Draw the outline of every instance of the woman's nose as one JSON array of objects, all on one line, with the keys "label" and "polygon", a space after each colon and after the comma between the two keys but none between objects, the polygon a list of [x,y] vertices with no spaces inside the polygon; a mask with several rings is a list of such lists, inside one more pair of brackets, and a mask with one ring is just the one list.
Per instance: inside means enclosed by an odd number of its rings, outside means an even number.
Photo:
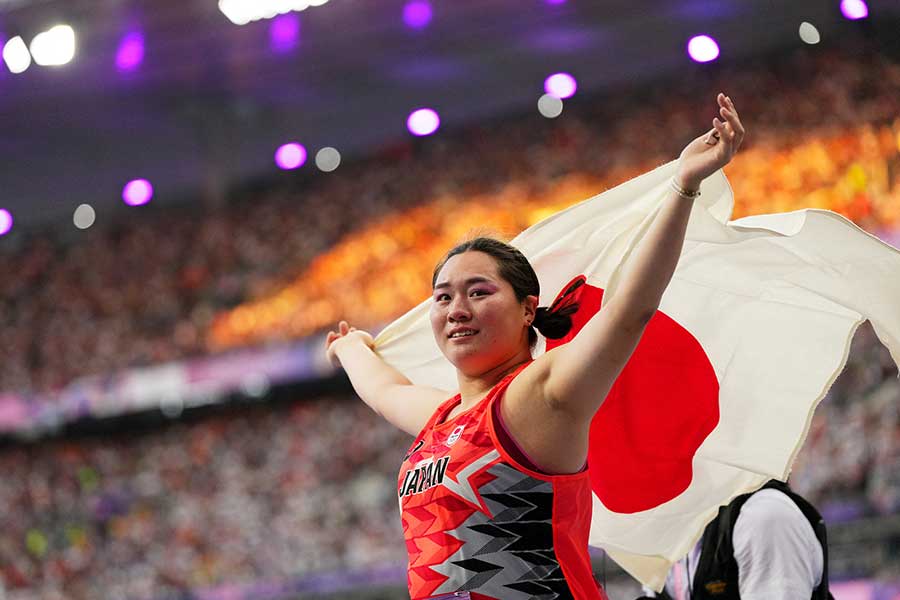
[{"label": "woman's nose", "polygon": [[472,317],[467,303],[465,299],[453,299],[449,307],[448,318],[452,321],[467,321]]}]

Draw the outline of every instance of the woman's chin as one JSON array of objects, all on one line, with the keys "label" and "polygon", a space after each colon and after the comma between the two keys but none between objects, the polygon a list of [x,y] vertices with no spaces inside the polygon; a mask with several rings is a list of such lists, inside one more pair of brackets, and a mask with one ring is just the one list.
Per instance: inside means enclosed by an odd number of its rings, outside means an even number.
[{"label": "woman's chin", "polygon": [[490,357],[487,356],[476,347],[467,345],[468,346],[458,346],[445,348],[444,356],[459,370],[465,374],[476,372],[486,363],[490,361]]}]

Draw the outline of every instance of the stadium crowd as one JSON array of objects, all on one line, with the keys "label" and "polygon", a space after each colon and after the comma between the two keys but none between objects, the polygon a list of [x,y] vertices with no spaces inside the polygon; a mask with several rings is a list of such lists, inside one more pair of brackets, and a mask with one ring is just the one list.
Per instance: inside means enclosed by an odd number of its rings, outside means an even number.
[{"label": "stadium crowd", "polygon": [[[176,598],[198,588],[294,578],[321,571],[349,571],[392,564],[402,565],[406,559],[396,505],[396,472],[410,439],[390,426],[357,399],[341,396],[298,401],[288,405],[256,406],[191,422],[175,422],[164,428],[77,439],[61,439],[0,449],[4,485],[0,486],[0,514],[6,515],[0,541],[0,582],[7,587],[5,600],[58,600]],[[869,326],[863,327],[855,339],[848,365],[822,404],[790,481],[823,509],[829,521],[900,512],[900,461],[898,456],[900,383],[886,350],[878,344]]]},{"label": "stadium crowd", "polygon": [[383,423],[369,408],[346,397],[328,397],[274,408],[262,407],[193,424],[175,423],[164,429],[99,438],[55,441],[0,450],[0,465],[7,481],[0,488],[0,509],[5,519],[0,541],[0,589],[7,588],[5,600],[65,600],[170,598],[187,591],[216,585],[285,580],[310,573],[387,564],[403,565],[405,550],[396,513],[395,472],[409,439]]},{"label": "stadium crowd", "polygon": [[851,348],[851,359],[814,415],[805,444],[796,461],[790,481],[799,492],[818,504],[824,517],[830,521],[844,521],[873,514],[900,514],[900,383],[894,363],[887,349],[879,343],[871,326],[865,323],[858,331]]},{"label": "stadium crowd", "polygon": [[[422,142],[399,143],[374,158],[349,164],[332,174],[287,176],[237,193],[230,203],[216,210],[190,206],[151,211],[130,220],[91,228],[68,242],[50,232],[34,232],[19,241],[0,239],[0,321],[5,343],[0,346],[0,391],[51,393],[78,377],[205,354],[223,347],[210,333],[215,317],[233,307],[270,295],[299,278],[310,263],[351,233],[389,215],[401,214],[438,198],[502,197],[512,186],[538,196],[565,175],[582,174],[594,182],[593,194],[675,157],[682,144],[705,126],[706,100],[727,87],[752,125],[747,149],[727,171],[736,191],[736,216],[817,206],[840,211],[869,229],[900,226],[900,188],[896,102],[900,87],[900,66],[865,48],[852,52],[804,50],[731,73],[725,81],[703,71],[653,87],[622,91],[614,97],[570,102],[561,118],[549,120],[533,115],[473,126],[451,137],[442,135]],[[378,320],[397,316],[413,305],[408,298],[379,298]],[[353,290],[354,281],[330,281],[317,300],[324,306],[337,288]],[[242,343],[267,343],[273,335],[268,331],[237,340]],[[647,122],[658,123],[670,136],[644,136]],[[305,329],[289,330],[295,336],[308,335],[325,323],[324,317]],[[291,309],[296,313],[309,312],[311,302]],[[363,266],[372,258],[364,254],[354,257]]]},{"label": "stadium crowd", "polygon": [[[900,66],[862,46],[857,51],[805,50],[730,73],[725,81],[710,71],[596,101],[571,101],[558,121],[533,115],[473,126],[455,135],[399,144],[330,174],[285,176],[268,185],[243,190],[219,210],[185,207],[146,211],[137,219],[91,229],[68,242],[40,232],[0,241],[0,392],[49,393],[79,377],[206,354],[220,347],[209,333],[218,314],[271,294],[303,276],[308,266],[346,237],[376,219],[413,210],[436,198],[498,194],[515,184],[536,196],[570,173],[582,174],[603,189],[670,159],[705,124],[706,100],[726,88],[753,127],[748,148],[728,172],[736,193],[736,216],[816,205],[840,211],[869,229],[900,227],[900,127],[895,103],[900,93]],[[276,580],[308,573],[406,561],[395,505],[395,473],[408,441],[361,404],[344,397],[330,397],[176,423],[150,431],[0,447],[1,490],[0,577],[8,600],[178,597],[187,590],[243,581]],[[867,327],[856,338],[849,365],[816,414],[792,478],[793,485],[835,518],[898,513],[900,504],[900,391],[892,361]],[[649,121],[671,133],[663,138],[644,135]],[[389,312],[397,316],[410,306],[394,299]]]}]

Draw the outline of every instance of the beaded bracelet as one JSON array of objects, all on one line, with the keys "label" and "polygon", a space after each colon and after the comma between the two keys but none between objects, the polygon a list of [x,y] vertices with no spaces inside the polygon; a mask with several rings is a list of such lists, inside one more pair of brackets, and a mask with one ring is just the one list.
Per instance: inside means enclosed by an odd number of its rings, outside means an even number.
[{"label": "beaded bracelet", "polygon": [[690,191],[683,188],[677,183],[674,177],[670,179],[671,188],[680,196],[686,199],[693,200],[699,197],[701,194],[700,190]]}]

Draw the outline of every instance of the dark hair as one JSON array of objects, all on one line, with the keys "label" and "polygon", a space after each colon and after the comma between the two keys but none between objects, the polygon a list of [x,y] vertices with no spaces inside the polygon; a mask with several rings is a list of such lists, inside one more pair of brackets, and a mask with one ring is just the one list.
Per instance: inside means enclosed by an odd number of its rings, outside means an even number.
[{"label": "dark hair", "polygon": [[[461,243],[451,249],[435,267],[432,279],[432,288],[436,284],[437,276],[450,257],[472,251],[482,252],[489,255],[497,262],[499,276],[511,285],[517,298],[520,302],[530,295],[540,297],[540,286],[536,273],[526,257],[516,248],[499,240],[488,237],[478,237]],[[583,280],[579,280],[578,285],[571,286],[550,308],[542,307],[537,309],[532,326],[548,339],[560,339],[568,334],[572,326],[571,314],[577,311],[578,306],[576,302],[562,303],[563,298],[579,287]],[[529,328],[529,343],[533,346],[538,339],[534,329]]]}]

